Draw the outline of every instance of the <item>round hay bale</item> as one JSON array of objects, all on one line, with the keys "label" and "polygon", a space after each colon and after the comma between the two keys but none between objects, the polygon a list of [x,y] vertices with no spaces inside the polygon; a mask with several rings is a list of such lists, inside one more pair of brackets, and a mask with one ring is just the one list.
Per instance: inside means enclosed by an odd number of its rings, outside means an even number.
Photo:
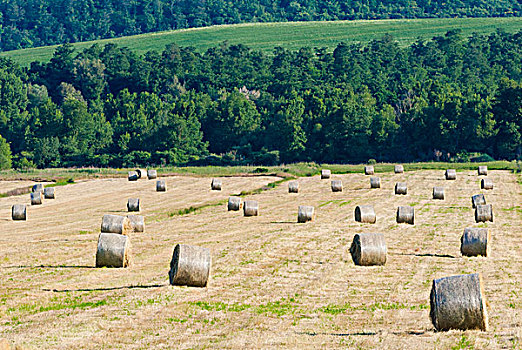
[{"label": "round hay bale", "polygon": [[131,227],[129,219],[127,217],[116,215],[107,214],[103,216],[101,227],[101,232],[121,234],[121,235],[125,235],[131,231]]},{"label": "round hay bale", "polygon": [[144,232],[145,226],[144,217],[140,215],[127,215],[131,228],[132,232]]},{"label": "round hay bale", "polygon": [[127,208],[129,212],[136,212],[140,211],[140,199],[138,198],[129,198],[127,204]]},{"label": "round hay bale", "polygon": [[332,180],[331,182],[331,186],[332,192],[342,192],[343,190],[343,185],[341,180]]},{"label": "round hay bale", "polygon": [[355,208],[355,214],[354,212],[355,219],[357,222],[374,224],[376,221],[376,215],[374,209],[372,205],[360,205]]},{"label": "round hay bale", "polygon": [[166,192],[167,189],[165,180],[158,180],[156,183],[156,191],[159,192]]},{"label": "round hay bale", "polygon": [[365,175],[374,175],[374,166],[366,166],[365,165],[364,170]]},{"label": "round hay bale", "polygon": [[313,206],[308,206],[300,205],[298,208],[298,223],[305,223],[309,221],[313,221],[315,217],[315,210]]},{"label": "round hay bale", "polygon": [[44,189],[44,195],[45,199],[55,199],[55,188],[53,187],[47,187],[45,188]]},{"label": "round hay bale", "polygon": [[396,222],[399,223],[405,223],[413,225],[414,223],[414,208],[410,206],[399,206],[397,211]]},{"label": "round hay bale", "polygon": [[228,200],[228,211],[238,211],[240,210],[242,201],[240,197],[232,196],[230,196]]},{"label": "round hay bale", "polygon": [[139,178],[139,176],[137,172],[135,171],[129,171],[128,174],[128,181],[137,181]]},{"label": "round hay bale", "polygon": [[485,205],[486,203],[485,197],[484,194],[476,194],[478,195],[474,195],[471,197],[472,201],[472,207],[475,208],[476,208],[477,205]]},{"label": "round hay bale", "polygon": [[331,171],[327,169],[322,169],[321,172],[321,179],[329,179],[331,175]]},{"label": "round hay bale", "polygon": [[120,235],[121,234],[101,232],[99,236],[96,257],[96,267],[116,267],[116,268],[129,266],[130,262],[130,240],[128,236]]},{"label": "round hay bale", "polygon": [[488,178],[485,178],[481,180],[481,189],[488,190],[492,190],[494,186],[492,180]]},{"label": "round hay bale", "polygon": [[475,211],[475,220],[477,223],[480,222],[484,222],[488,221],[493,222],[493,215],[492,206],[491,204],[481,205],[480,204],[476,206]]},{"label": "round hay bale", "polygon": [[222,185],[222,180],[220,179],[212,179],[211,186],[211,188],[212,190],[221,191]]},{"label": "round hay bale", "polygon": [[380,177],[371,177],[370,180],[370,188],[373,189],[380,188],[381,182]]},{"label": "round hay bale", "polygon": [[288,184],[288,192],[291,193],[298,193],[299,191],[299,182],[297,181],[290,181]]},{"label": "round hay bale", "polygon": [[40,205],[42,204],[42,200],[43,196],[42,197],[42,192],[34,192],[30,194],[31,200],[31,205]]},{"label": "round hay bale", "polygon": [[394,167],[394,171],[397,175],[397,173],[402,173],[404,172],[404,168],[403,165],[395,165]]},{"label": "round hay bale", "polygon": [[40,183],[38,184],[33,185],[31,190],[32,190],[33,193],[38,192],[43,192],[44,190],[44,185]]},{"label": "round hay bale", "polygon": [[134,171],[137,173],[138,177],[138,179],[145,178],[146,172],[147,174],[146,170],[142,169],[135,169]]},{"label": "round hay bale", "polygon": [[156,179],[157,177],[157,170],[153,169],[148,169],[147,172],[147,176],[149,180]]},{"label": "round hay bale", "polygon": [[487,176],[488,172],[488,167],[486,166],[479,166],[478,169],[478,175],[481,176]]},{"label": "round hay bale", "polygon": [[445,198],[444,191],[444,187],[433,187],[433,199],[444,200]]},{"label": "round hay bale", "polygon": [[407,193],[407,183],[405,182],[397,182],[395,185],[395,194],[398,195],[406,195]]},{"label": "round hay bale", "polygon": [[379,233],[361,233],[355,235],[350,250],[355,265],[364,266],[385,265],[386,261],[387,250],[383,234]]},{"label": "round hay bale", "polygon": [[27,220],[27,212],[26,205],[22,204],[14,204],[12,207],[12,220]]},{"label": "round hay bale", "polygon": [[456,180],[456,170],[454,169],[447,169],[445,173],[445,176],[446,180]]},{"label": "round hay bale", "polygon": [[490,240],[490,235],[487,228],[465,228],[464,232],[461,238],[461,251],[462,255],[467,256],[484,256],[486,257],[490,255],[490,249],[488,244]]},{"label": "round hay bale", "polygon": [[200,247],[181,244],[175,246],[172,259],[170,264],[169,279],[171,285],[180,285],[196,287],[206,287],[209,279],[211,264],[211,257],[209,249]]},{"label": "round hay bale", "polygon": [[251,200],[245,200],[243,206],[244,216],[258,216],[258,212],[259,206],[257,201]]},{"label": "round hay bale", "polygon": [[441,331],[446,331],[451,329],[466,330],[473,329],[488,330],[488,318],[482,278],[482,274],[471,274],[467,275],[460,275],[447,277],[433,280],[430,296],[430,318],[436,330]]}]

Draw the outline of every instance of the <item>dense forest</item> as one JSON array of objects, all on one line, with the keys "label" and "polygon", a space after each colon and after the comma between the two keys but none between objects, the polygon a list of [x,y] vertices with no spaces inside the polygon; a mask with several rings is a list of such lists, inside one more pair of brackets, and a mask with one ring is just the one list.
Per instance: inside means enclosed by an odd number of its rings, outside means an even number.
[{"label": "dense forest", "polygon": [[233,46],[225,43],[198,54],[193,48],[168,45],[163,52],[152,52],[139,56],[125,48],[110,44],[103,47],[96,45],[77,53],[69,44],[58,47],[49,63],[33,63],[30,68],[22,68],[10,60],[0,58],[0,163],[0,167],[11,167],[10,152],[15,167],[100,166],[127,166],[151,164],[269,164],[298,161],[334,162],[401,161],[444,159],[467,160],[470,152],[479,152],[500,159],[513,159],[520,155],[522,138],[522,31],[514,34],[498,31],[487,36],[477,35],[464,39],[457,30],[402,49],[388,34],[365,45],[340,43],[332,54],[323,49],[302,48],[296,52],[277,47],[271,56],[241,45]]},{"label": "dense forest", "polygon": [[366,0],[350,1],[331,0],[327,1],[315,0],[239,0],[233,1],[215,0],[32,0],[0,0],[0,51],[31,47],[91,40],[166,30],[224,24],[251,22],[307,21],[314,20],[338,20],[400,18],[522,16],[522,3],[518,0],[462,0],[458,1],[436,0],[382,0],[370,1]]}]

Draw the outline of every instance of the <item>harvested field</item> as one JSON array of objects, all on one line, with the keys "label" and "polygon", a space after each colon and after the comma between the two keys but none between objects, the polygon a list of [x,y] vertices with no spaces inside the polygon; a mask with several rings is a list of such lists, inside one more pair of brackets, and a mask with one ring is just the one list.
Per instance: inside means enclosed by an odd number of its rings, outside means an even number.
[{"label": "harvested field", "polygon": [[[35,184],[37,182],[31,181],[22,181],[14,180],[12,181],[0,181],[0,194],[4,194],[10,191],[23,188],[29,188]],[[46,184],[48,184],[44,182],[40,183]]]},{"label": "harvested field", "polygon": [[[468,345],[478,349],[520,348],[522,341],[522,241],[521,177],[506,171],[490,170],[488,175],[497,186],[487,193],[488,204],[494,205],[495,222],[476,224],[469,196],[480,192],[480,181],[476,170],[459,171],[455,181],[446,181],[442,170],[427,170],[395,174],[378,172],[382,188],[370,190],[367,177],[361,173],[334,176],[343,182],[344,192],[332,193],[330,183],[317,176],[300,178],[300,193],[290,195],[286,184],[244,198],[259,201],[260,217],[244,217],[241,212],[227,211],[228,195],[262,187],[279,177],[223,177],[223,191],[210,191],[209,178],[183,176],[166,178],[169,192],[157,193],[155,181],[128,182],[126,178],[88,181],[56,188],[57,198],[37,207],[28,207],[28,222],[10,221],[12,203],[29,203],[29,195],[0,199],[0,338],[32,348],[98,349],[103,348],[145,349],[200,348],[402,348],[443,349]],[[428,315],[431,284],[435,278],[474,272],[482,272],[489,308],[490,332],[462,331],[435,332]],[[126,215],[126,199],[136,196],[142,200],[146,226],[145,233],[131,233],[133,265],[125,269],[94,268],[100,221],[103,214]],[[212,259],[211,275],[207,288],[172,287],[168,275],[174,246],[179,243],[210,248]],[[355,233],[378,232],[384,234],[388,253],[385,266],[363,267],[354,265],[349,250]],[[491,233],[491,257],[461,257],[460,238],[465,227],[487,227]],[[378,220],[373,226],[354,221],[355,206],[373,204]],[[415,225],[400,225],[395,222],[397,206],[415,206]],[[316,219],[304,225],[296,223],[297,205],[315,206]],[[394,196],[394,184],[400,181],[408,182],[408,195]],[[433,186],[445,186],[445,201],[432,200]],[[204,206],[197,211],[186,208]]]}]

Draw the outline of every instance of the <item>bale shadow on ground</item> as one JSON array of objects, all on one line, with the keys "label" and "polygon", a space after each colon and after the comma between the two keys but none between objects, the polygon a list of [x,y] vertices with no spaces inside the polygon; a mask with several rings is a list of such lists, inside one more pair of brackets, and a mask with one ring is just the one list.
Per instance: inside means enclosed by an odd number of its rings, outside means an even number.
[{"label": "bale shadow on ground", "polygon": [[389,255],[411,256],[424,257],[431,257],[448,258],[457,259],[457,257],[447,254],[440,254],[426,253],[422,254],[416,253],[418,254],[408,253],[389,253]]},{"label": "bale shadow on ground", "polygon": [[151,285],[137,285],[123,286],[115,287],[95,288],[91,288],[69,289],[52,289],[46,288],[42,289],[43,291],[60,292],[82,292],[103,291],[107,291],[127,289],[140,289],[159,288],[169,286],[169,284],[155,284]]}]

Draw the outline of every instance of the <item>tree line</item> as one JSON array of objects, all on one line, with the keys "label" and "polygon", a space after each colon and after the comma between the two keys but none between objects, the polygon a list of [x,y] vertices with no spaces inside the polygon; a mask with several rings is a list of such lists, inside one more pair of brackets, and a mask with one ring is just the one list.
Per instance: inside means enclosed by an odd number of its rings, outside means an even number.
[{"label": "tree line", "polygon": [[298,161],[339,162],[448,160],[453,159],[468,160],[470,152],[479,152],[497,159],[513,159],[520,155],[522,138],[522,31],[516,33],[496,32],[489,35],[475,35],[465,38],[456,30],[430,40],[420,40],[403,49],[388,34],[365,45],[339,43],[333,52],[305,47],[294,51],[278,47],[269,55],[238,45],[222,44],[203,53],[196,52],[193,48],[168,45],[163,52],[152,51],[140,56],[125,48],[110,44],[104,46],[94,45],[78,53],[68,44],[57,48],[49,63],[33,62],[29,68],[22,68],[12,61],[0,58],[0,167],[11,167],[11,152],[15,167],[102,166],[128,166],[152,164],[272,164]]},{"label": "tree line", "polygon": [[0,0],[0,50],[4,51],[30,47],[41,46],[116,37],[158,31],[214,25],[239,23],[326,20],[380,19],[448,17],[487,17],[522,16],[522,3],[517,0],[463,0],[457,1],[435,0],[386,0],[372,1],[368,0],[346,1],[332,0],[328,1],[314,0],[238,0],[232,1],[216,0],[32,0]]}]

